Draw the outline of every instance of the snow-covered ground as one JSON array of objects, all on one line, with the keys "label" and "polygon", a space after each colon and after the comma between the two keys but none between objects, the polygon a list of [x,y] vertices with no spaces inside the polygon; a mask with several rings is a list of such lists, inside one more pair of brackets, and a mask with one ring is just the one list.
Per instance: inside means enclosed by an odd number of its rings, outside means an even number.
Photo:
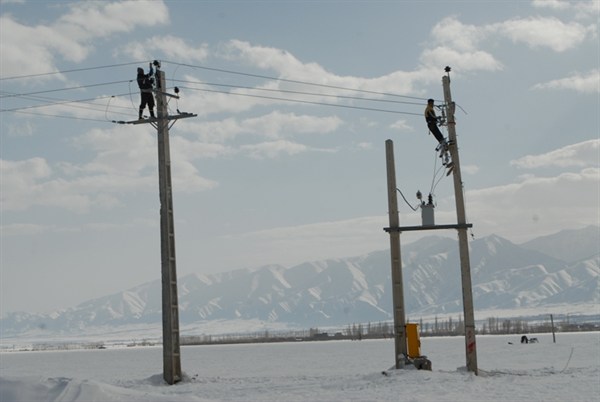
[{"label": "snow-covered ground", "polygon": [[381,374],[393,364],[394,347],[392,340],[310,342],[182,347],[182,365],[186,380],[171,387],[162,382],[162,349],[157,347],[37,352],[4,352],[0,354],[0,401],[203,401],[226,400],[263,401],[267,400],[354,401],[386,400],[421,401],[598,401],[600,393],[600,333],[558,333],[554,344],[551,334],[536,335],[540,343],[519,344],[519,336],[481,336],[477,337],[479,377],[465,371],[464,337],[422,338],[422,352],[433,362],[433,372],[410,369],[389,371],[388,377]]}]

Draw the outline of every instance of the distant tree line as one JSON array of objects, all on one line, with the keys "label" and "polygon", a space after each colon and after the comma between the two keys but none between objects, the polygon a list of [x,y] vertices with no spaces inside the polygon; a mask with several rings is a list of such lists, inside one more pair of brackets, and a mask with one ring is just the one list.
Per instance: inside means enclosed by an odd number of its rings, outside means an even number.
[{"label": "distant tree line", "polygon": [[[354,323],[342,328],[329,328],[322,330],[316,327],[303,330],[269,331],[268,330],[250,333],[239,333],[215,335],[181,336],[181,345],[225,344],[236,343],[255,343],[342,340],[384,339],[394,337],[393,321],[384,321],[372,323]],[[495,317],[490,317],[476,328],[476,334],[514,334],[547,333],[552,331],[552,325],[550,319],[539,321],[529,321],[522,319],[502,319]],[[460,314],[456,319],[449,317],[442,319],[435,318],[433,322],[426,322],[419,320],[419,332],[421,337],[434,336],[457,336],[464,335],[464,322]],[[600,331],[600,323],[571,323],[568,319],[554,322],[554,329],[557,332]]]},{"label": "distant tree line", "polygon": [[[341,340],[385,339],[394,337],[393,321],[374,322],[349,324],[345,327],[321,329],[317,327],[296,330],[244,332],[227,334],[211,335],[195,335],[181,336],[180,345],[199,345],[245,343],[262,343]],[[476,334],[516,334],[547,333],[552,331],[552,321],[548,318],[533,320],[514,318],[503,319],[495,317],[490,317],[485,321],[477,323]],[[442,319],[435,317],[432,322],[424,322],[421,318],[418,323],[419,332],[421,337],[435,336],[459,336],[464,335],[464,323],[461,315],[455,318],[449,317]],[[584,322],[576,316],[566,316],[554,321],[554,332],[600,331],[600,322]],[[18,349],[30,351],[84,349],[105,349],[104,342],[72,343],[44,343],[34,344],[28,347]],[[138,346],[152,346],[160,344],[160,340],[142,340],[125,344],[129,347]]]}]

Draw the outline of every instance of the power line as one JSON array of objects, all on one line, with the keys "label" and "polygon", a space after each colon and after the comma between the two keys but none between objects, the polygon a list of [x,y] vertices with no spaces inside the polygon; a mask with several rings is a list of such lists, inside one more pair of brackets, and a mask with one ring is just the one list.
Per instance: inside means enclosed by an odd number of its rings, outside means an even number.
[{"label": "power line", "polygon": [[99,122],[107,122],[107,120],[80,117],[70,116],[60,115],[48,114],[31,112],[19,110],[10,110],[10,112],[17,113],[34,115],[46,117],[52,117],[69,119],[78,120],[94,121]]},{"label": "power line", "polygon": [[72,103],[86,103],[91,101],[116,97],[127,96],[130,94],[128,93],[123,93],[125,94],[111,95],[93,98],[84,99],[76,100],[68,100],[60,101],[38,105],[31,105],[9,109],[0,109],[0,112],[15,112],[23,110],[37,108],[53,106],[60,105],[64,105]]},{"label": "power line", "polygon": [[167,63],[192,68],[238,75],[271,80],[293,83],[298,84],[322,87],[343,90],[387,96],[399,97],[418,100],[426,101],[428,98],[423,98],[410,96],[391,93],[373,91],[332,85],[315,83],[311,82],[282,78],[236,71],[224,69],[182,63],[178,63],[169,61],[164,61]]},{"label": "power line", "polygon": [[[103,104],[95,103],[91,101],[121,96],[125,96],[127,94],[123,94],[119,95],[115,95],[79,100],[70,100],[58,98],[39,96],[19,96],[19,98],[40,102],[46,102],[45,104],[39,105],[25,106],[18,108],[3,110],[1,111],[12,111],[39,107],[43,107],[63,104],[74,103],[81,103],[104,108],[106,106]],[[72,105],[68,105],[71,107],[82,108],[92,110],[101,110],[83,106]],[[112,108],[131,110],[131,107],[121,106],[116,105]]]},{"label": "power line", "polygon": [[[419,100],[425,100],[421,98],[390,93],[379,92],[296,80],[280,78],[210,67],[166,61],[166,63],[194,68],[265,79],[326,88],[348,91]],[[177,82],[202,85],[244,89],[251,91],[257,91],[274,92],[330,98],[366,101],[416,105],[421,105],[421,103],[386,99],[377,99],[346,95],[324,94],[290,90],[252,87],[240,85],[223,84],[181,80],[172,80]],[[181,87],[191,90],[257,98],[279,101],[335,107],[389,113],[421,116],[421,113],[416,113],[362,106],[346,105],[331,103],[252,94],[221,91],[212,89],[192,87]],[[116,81],[37,91],[26,93],[11,93],[0,95],[0,99],[13,98],[25,98],[40,94],[65,91],[120,84],[127,82],[131,84],[132,80]],[[7,109],[0,109],[0,112],[14,112],[34,108],[73,103],[82,103],[107,98],[102,97],[69,101],[61,100],[40,105],[32,105]],[[141,62],[125,63],[37,74],[0,78],[3,80],[80,71],[84,71],[136,64]],[[114,97],[131,95],[131,87],[128,94],[113,95]]]},{"label": "power line", "polygon": [[53,89],[26,93],[19,93],[12,95],[4,95],[0,96],[0,98],[6,98],[26,96],[54,92],[66,91],[71,90],[81,89],[94,87],[112,85],[119,84],[128,82],[131,80],[122,80],[120,81],[114,81],[110,82],[100,83],[70,87]]},{"label": "power line", "polygon": [[243,96],[257,98],[290,102],[325,106],[346,108],[353,109],[399,114],[412,115],[421,116],[421,113],[406,112],[384,109],[364,107],[348,105],[344,105],[321,102],[274,97],[258,95],[238,93],[214,90],[200,88],[186,87],[180,87],[186,89],[206,92],[227,94],[228,95]]},{"label": "power line", "polygon": [[179,83],[200,84],[200,85],[224,87],[231,88],[244,89],[256,91],[276,92],[324,97],[355,100],[379,102],[387,103],[404,104],[417,105],[422,106],[422,103],[402,101],[384,99],[368,98],[353,96],[338,95],[321,93],[298,91],[279,89],[255,87],[227,84],[213,83],[197,81],[190,81],[173,79],[171,81]]},{"label": "power line", "polygon": [[41,73],[16,76],[4,77],[0,77],[0,81],[4,80],[8,80],[30,78],[51,75],[70,73],[73,72],[77,72],[94,70],[107,68],[120,67],[134,64],[147,63],[143,62],[135,61],[137,62],[132,62],[116,64],[108,65],[93,67],[81,68],[77,69],[63,70],[58,71]]}]

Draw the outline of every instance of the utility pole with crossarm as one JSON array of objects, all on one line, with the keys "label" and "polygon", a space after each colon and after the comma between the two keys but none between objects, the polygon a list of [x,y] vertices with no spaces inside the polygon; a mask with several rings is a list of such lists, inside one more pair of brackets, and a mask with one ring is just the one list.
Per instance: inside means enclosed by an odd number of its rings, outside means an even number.
[{"label": "utility pole with crossarm", "polygon": [[446,67],[444,71],[448,74],[442,79],[445,102],[445,109],[449,141],[448,151],[450,152],[453,164],[449,168],[447,175],[453,173],[454,186],[457,220],[457,224],[434,224],[433,210],[429,208],[430,217],[423,213],[423,226],[399,226],[399,222],[396,191],[397,192],[393,148],[392,140],[386,140],[386,157],[388,192],[389,220],[390,226],[383,229],[390,234],[392,277],[392,293],[395,342],[395,368],[402,368],[406,362],[411,362],[406,358],[407,344],[402,272],[402,264],[400,246],[400,233],[408,231],[437,230],[456,229],[458,232],[465,329],[466,366],[468,371],[478,375],[473,297],[467,230],[472,226],[466,219],[462,182],[454,116],[455,104],[452,100],[450,89],[450,67]]},{"label": "utility pole with crossarm", "polygon": [[446,108],[448,137],[451,145],[449,149],[454,166],[453,175],[457,220],[458,228],[459,252],[461,267],[461,276],[465,331],[465,341],[466,363],[468,371],[478,374],[475,330],[474,309],[472,291],[472,284],[467,229],[468,231],[466,216],[463,189],[455,125],[455,104],[452,100],[450,88],[450,67],[445,67],[445,72],[448,74],[442,78],[444,97]]},{"label": "utility pole with crossarm", "polygon": [[[165,381],[171,385],[182,380],[179,331],[179,316],[176,265],[174,224],[173,209],[169,136],[169,129],[175,121],[181,118],[197,117],[194,113],[179,113],[175,115],[169,115],[167,97],[178,98],[178,96],[166,92],[165,76],[158,61],[154,61],[156,84],[155,94],[157,103],[157,117],[126,122],[128,124],[140,124],[149,123],[157,129],[158,137],[158,164],[160,209],[161,259],[162,296],[163,340],[163,376]],[[175,92],[179,92],[176,87]]]}]

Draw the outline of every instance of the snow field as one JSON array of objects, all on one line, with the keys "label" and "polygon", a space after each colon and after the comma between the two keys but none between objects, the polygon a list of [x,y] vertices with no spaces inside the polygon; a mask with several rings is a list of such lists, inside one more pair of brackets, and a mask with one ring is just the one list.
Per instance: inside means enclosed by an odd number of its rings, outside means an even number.
[{"label": "snow field", "polygon": [[235,400],[256,401],[334,401],[404,400],[410,401],[597,401],[600,394],[600,333],[558,333],[556,343],[552,343],[552,334],[537,334],[540,343],[520,345],[520,335],[477,337],[479,377],[465,371],[464,337],[422,338],[422,353],[432,360],[433,372],[410,369],[389,371],[389,377],[380,373],[393,365],[393,344],[392,340],[307,342],[272,344],[190,346],[182,348],[182,365],[186,379],[171,387],[162,382],[162,349],[154,347],[82,351],[32,352],[7,352],[0,354],[0,401],[195,401]]}]

